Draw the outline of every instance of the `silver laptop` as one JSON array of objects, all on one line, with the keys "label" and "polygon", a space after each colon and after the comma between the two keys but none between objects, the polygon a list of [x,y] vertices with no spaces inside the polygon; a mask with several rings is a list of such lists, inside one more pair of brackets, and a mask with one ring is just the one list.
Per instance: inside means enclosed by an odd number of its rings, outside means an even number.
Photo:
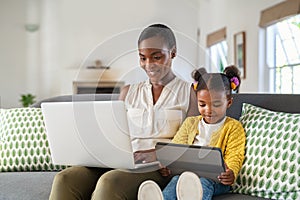
[{"label": "silver laptop", "polygon": [[225,171],[225,167],[221,150],[220,148],[191,145],[184,145],[169,143],[158,142],[156,145],[156,150],[157,160],[160,161],[163,166],[167,166],[172,172],[172,174],[180,174],[185,171],[191,171],[195,173],[200,177],[204,177],[209,178],[215,181],[219,182],[218,177],[221,173]]},{"label": "silver laptop", "polygon": [[81,101],[79,102],[60,102],[42,103],[41,107],[43,115],[51,153],[53,163],[63,165],[77,165],[95,167],[104,167],[126,169],[131,170],[150,167],[158,168],[158,162],[147,163],[143,164],[135,164],[134,159],[129,132],[126,109],[123,101]]}]

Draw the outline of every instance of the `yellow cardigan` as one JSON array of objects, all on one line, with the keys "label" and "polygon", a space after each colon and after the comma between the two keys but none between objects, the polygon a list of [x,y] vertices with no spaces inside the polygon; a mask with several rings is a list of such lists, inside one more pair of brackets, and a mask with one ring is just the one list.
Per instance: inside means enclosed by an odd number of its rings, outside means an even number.
[{"label": "yellow cardigan", "polygon": [[[209,146],[221,148],[224,160],[228,167],[233,171],[236,178],[244,160],[245,147],[245,143],[246,139],[245,132],[240,122],[230,117],[226,117],[223,127],[219,129],[219,130],[212,134]],[[187,117],[177,132],[172,141],[174,143],[181,144],[185,144],[192,145],[197,134],[199,134],[198,126],[199,122],[202,118],[202,116]]]}]

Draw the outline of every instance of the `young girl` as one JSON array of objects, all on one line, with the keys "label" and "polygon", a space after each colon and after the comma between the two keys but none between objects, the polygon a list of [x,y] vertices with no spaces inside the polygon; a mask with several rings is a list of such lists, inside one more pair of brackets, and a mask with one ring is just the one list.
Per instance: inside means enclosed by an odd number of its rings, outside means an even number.
[{"label": "young girl", "polygon": [[[171,142],[181,144],[211,146],[221,148],[225,163],[226,170],[218,176],[219,182],[214,181],[206,178],[200,177],[200,182],[198,176],[191,172],[185,172],[180,175],[175,175],[161,193],[160,189],[156,183],[150,180],[143,182],[140,186],[138,196],[139,200],[153,199],[178,200],[190,199],[197,200],[201,199],[210,200],[213,196],[229,192],[231,187],[235,180],[244,160],[245,142],[245,132],[240,122],[232,118],[226,116],[226,110],[232,105],[232,91],[237,91],[241,82],[238,69],[234,66],[230,66],[225,69],[224,73],[207,73],[204,67],[193,72],[193,77],[195,81],[194,88],[197,94],[198,105],[198,109],[201,115],[194,117],[188,117],[184,122]],[[171,172],[165,167],[160,171],[164,175],[170,175]]]}]

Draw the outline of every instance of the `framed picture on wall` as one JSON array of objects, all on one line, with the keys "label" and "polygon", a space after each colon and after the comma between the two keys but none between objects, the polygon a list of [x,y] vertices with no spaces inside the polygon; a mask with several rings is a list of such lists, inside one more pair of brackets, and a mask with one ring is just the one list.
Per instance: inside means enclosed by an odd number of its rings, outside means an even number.
[{"label": "framed picture on wall", "polygon": [[241,74],[241,78],[245,79],[246,77],[246,35],[244,31],[242,32],[240,32],[234,35],[234,55],[235,63],[236,67],[240,70]]}]

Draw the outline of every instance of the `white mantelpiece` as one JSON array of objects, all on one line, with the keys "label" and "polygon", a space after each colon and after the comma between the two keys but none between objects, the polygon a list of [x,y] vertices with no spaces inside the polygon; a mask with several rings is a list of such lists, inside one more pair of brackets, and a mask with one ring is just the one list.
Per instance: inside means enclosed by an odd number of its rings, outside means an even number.
[{"label": "white mantelpiece", "polygon": [[119,93],[122,87],[124,86],[124,82],[110,81],[87,81],[81,80],[79,81],[73,81],[73,92],[74,94],[93,93]]}]

